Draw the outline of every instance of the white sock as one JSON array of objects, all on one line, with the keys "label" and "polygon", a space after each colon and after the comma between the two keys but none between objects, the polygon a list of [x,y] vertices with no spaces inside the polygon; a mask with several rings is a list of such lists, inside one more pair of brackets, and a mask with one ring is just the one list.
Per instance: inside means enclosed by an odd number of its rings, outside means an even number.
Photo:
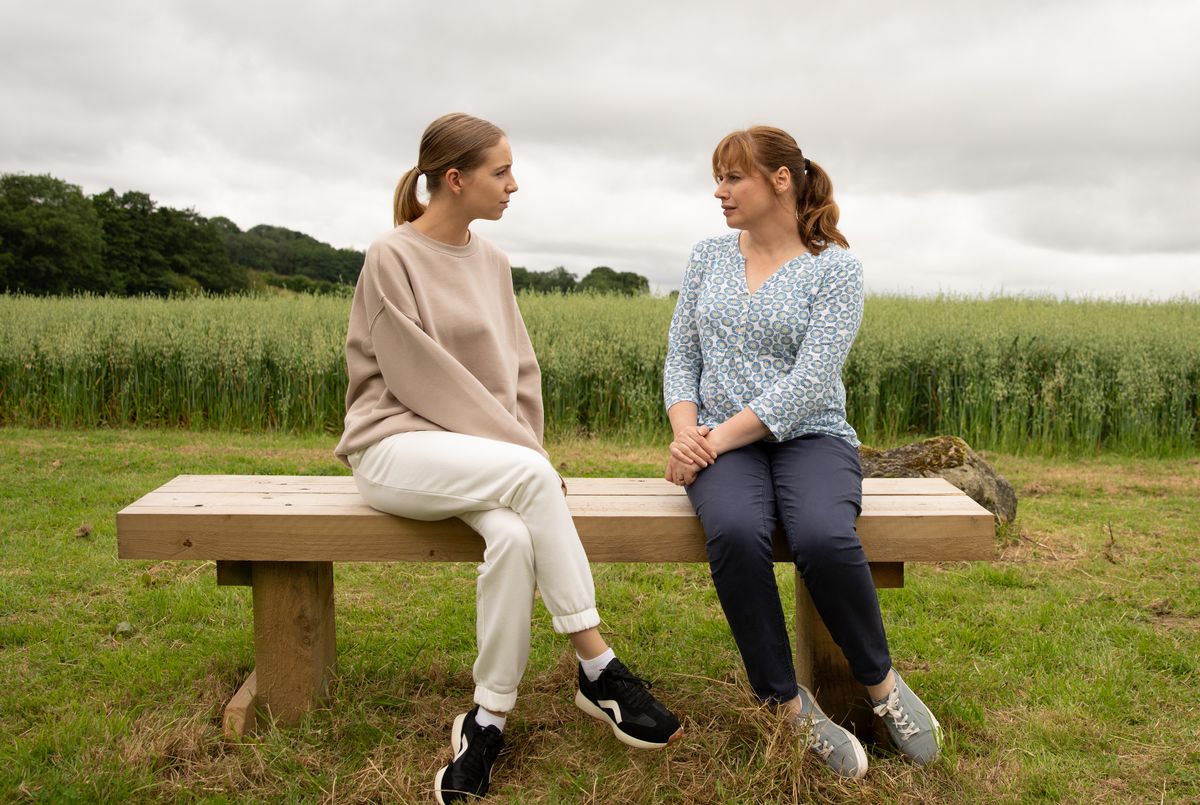
[{"label": "white sock", "polygon": [[583,668],[585,674],[589,681],[595,682],[610,662],[615,658],[615,654],[610,647],[604,653],[590,660],[585,660],[577,654]]},{"label": "white sock", "polygon": [[479,726],[484,727],[489,725],[494,726],[502,732],[506,723],[506,715],[497,714],[480,706],[476,711],[475,720]]}]

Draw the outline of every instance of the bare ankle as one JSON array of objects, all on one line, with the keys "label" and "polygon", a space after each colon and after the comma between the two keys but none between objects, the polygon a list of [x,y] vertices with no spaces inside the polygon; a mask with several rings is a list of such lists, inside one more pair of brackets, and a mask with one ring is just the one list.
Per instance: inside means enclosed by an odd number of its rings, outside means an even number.
[{"label": "bare ankle", "polygon": [[867,686],[867,691],[869,696],[872,701],[878,701],[886,697],[895,686],[895,679],[893,670],[889,669],[887,676],[878,685]]}]

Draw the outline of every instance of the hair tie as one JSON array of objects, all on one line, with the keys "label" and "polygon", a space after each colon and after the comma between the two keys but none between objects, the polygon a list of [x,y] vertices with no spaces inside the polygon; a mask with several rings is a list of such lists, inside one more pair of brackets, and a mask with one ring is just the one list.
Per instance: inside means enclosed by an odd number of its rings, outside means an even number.
[{"label": "hair tie", "polygon": [[415,170],[416,171],[418,176],[424,175],[424,171],[419,168],[419,165],[414,165],[413,170]]},{"label": "hair tie", "polygon": [[807,175],[810,169],[811,165],[809,158],[804,158],[804,173]]}]

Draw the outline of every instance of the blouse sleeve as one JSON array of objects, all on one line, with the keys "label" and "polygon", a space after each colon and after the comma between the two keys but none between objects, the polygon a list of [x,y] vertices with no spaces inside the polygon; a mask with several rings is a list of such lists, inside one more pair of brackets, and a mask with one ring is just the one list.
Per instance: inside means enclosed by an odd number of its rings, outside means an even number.
[{"label": "blouse sleeve", "polygon": [[860,260],[848,253],[843,253],[829,269],[811,305],[808,327],[798,350],[793,368],[747,405],[777,439],[782,439],[797,435],[790,432],[801,422],[815,418],[821,411],[839,403],[834,400],[841,395],[841,372],[860,325],[863,311],[863,276]]},{"label": "blouse sleeve", "polygon": [[669,329],[667,353],[664,368],[664,400],[667,411],[678,402],[688,401],[701,405],[699,390],[702,365],[701,343],[696,315],[696,310],[701,284],[703,268],[697,258],[697,252],[693,250],[686,268]]}]

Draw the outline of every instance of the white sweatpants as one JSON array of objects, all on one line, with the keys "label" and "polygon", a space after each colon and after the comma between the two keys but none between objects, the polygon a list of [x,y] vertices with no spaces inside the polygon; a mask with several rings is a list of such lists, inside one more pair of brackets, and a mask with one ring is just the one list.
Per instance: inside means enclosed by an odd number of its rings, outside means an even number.
[{"label": "white sweatpants", "polygon": [[599,625],[592,575],[562,492],[559,476],[546,458],[532,449],[500,441],[442,431],[421,431],[393,435],[349,457],[357,487],[367,503],[377,510],[413,519],[436,520],[459,516],[485,540],[484,562],[477,568],[477,658],[474,665],[475,703],[495,712],[508,712],[516,704],[516,690],[528,661],[534,588],[536,583],[557,633],[575,633]]}]

